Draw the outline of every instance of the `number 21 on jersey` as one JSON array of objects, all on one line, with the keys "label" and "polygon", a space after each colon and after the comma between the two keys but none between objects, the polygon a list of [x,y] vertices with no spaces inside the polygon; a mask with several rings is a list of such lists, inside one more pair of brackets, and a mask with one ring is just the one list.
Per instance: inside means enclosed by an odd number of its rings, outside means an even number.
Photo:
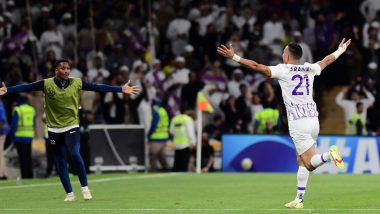
[{"label": "number 21 on jersey", "polygon": [[306,95],[309,95],[309,79],[307,74],[304,74],[303,76],[299,74],[297,74],[293,76],[291,80],[294,81],[298,81],[298,83],[295,87],[292,92],[292,95],[304,95],[304,90],[303,92],[300,88],[304,82],[306,85]]}]

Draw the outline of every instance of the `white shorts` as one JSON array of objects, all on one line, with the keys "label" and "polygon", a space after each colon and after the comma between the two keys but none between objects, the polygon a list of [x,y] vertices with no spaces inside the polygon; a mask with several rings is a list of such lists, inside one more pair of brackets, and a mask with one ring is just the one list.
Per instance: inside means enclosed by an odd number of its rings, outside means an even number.
[{"label": "white shorts", "polygon": [[298,155],[301,155],[314,145],[316,144],[316,142],[319,132],[320,129],[318,117],[309,117],[300,119],[296,120],[293,120],[289,121],[289,132],[292,139],[295,145]]}]

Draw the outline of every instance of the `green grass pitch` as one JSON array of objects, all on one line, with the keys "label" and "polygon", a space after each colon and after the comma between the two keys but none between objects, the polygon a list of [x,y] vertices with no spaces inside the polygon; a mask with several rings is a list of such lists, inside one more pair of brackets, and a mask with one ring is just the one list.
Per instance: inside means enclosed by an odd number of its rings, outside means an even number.
[{"label": "green grass pitch", "polygon": [[58,178],[25,180],[20,184],[16,184],[16,180],[0,181],[0,213],[21,213],[25,214],[44,213],[106,213],[110,214],[123,213],[217,213],[287,213],[291,212],[302,213],[380,213],[380,175],[334,175],[314,174],[310,176],[303,210],[289,210],[283,207],[284,203],[288,202],[293,199],[296,190],[296,174],[288,174],[223,173],[205,174],[181,173],[152,174],[139,173],[89,175],[89,185],[93,195],[93,201],[83,201],[77,177],[72,177],[73,189],[76,194],[76,201],[69,203],[63,201],[65,194]]}]

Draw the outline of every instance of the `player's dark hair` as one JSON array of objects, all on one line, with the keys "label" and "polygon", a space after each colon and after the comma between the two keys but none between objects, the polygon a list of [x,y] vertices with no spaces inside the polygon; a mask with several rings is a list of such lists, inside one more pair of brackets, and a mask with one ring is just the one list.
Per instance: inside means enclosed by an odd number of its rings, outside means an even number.
[{"label": "player's dark hair", "polygon": [[361,102],[359,102],[356,104],[356,108],[358,108],[363,105],[365,105]]},{"label": "player's dark hair", "polygon": [[64,62],[68,63],[71,68],[71,60],[63,58],[61,59],[56,60],[53,67],[53,71],[55,71],[57,67],[58,67],[60,63]]},{"label": "player's dark hair", "polygon": [[294,58],[298,60],[299,59],[300,59],[303,53],[302,54],[302,49],[300,45],[296,43],[292,42],[288,44],[288,48],[289,52]]}]

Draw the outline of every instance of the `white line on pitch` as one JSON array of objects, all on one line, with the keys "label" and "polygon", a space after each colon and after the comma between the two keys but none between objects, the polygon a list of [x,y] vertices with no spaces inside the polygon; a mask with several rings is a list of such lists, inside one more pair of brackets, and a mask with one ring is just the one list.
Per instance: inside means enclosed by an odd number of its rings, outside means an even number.
[{"label": "white line on pitch", "polygon": [[[104,178],[89,180],[91,184],[92,183],[97,183],[114,181],[121,180],[143,179],[157,178],[164,177],[179,175],[182,173],[163,173],[161,174],[156,174],[137,176],[124,176],[109,178]],[[52,186],[61,185],[61,183],[41,183],[39,184],[17,185],[11,186],[6,186],[0,187],[0,190],[9,189],[29,188],[37,187],[41,187]],[[80,182],[77,181],[73,181],[72,184],[76,184]]]},{"label": "white line on pitch", "polygon": [[349,209],[341,208],[343,209],[338,208],[306,209],[285,209],[287,208],[279,209],[256,209],[252,208],[252,209],[246,208],[248,209],[240,208],[222,208],[218,209],[208,208],[175,208],[171,209],[167,208],[77,208],[79,209],[71,208],[0,208],[1,211],[57,211],[55,212],[64,211],[142,211],[140,212],[150,211],[154,212],[161,211],[179,211],[183,212],[196,211],[206,211],[204,212],[211,211],[274,211],[272,212],[281,211],[368,211],[366,212],[375,211],[380,211],[380,208],[355,208]]}]

